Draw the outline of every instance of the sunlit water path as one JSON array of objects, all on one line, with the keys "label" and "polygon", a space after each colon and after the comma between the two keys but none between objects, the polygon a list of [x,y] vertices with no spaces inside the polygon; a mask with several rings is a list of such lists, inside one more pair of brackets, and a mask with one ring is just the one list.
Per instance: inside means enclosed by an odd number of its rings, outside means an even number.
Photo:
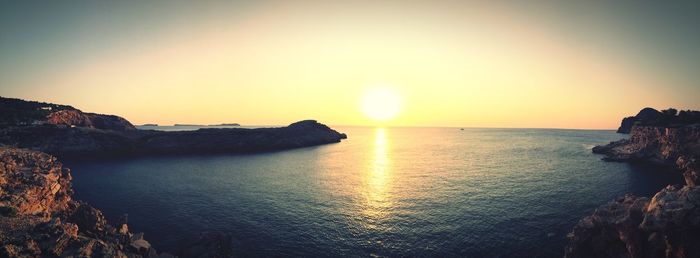
[{"label": "sunlit water path", "polygon": [[266,154],[160,157],[94,162],[68,162],[74,173],[74,186],[77,197],[103,210],[111,221],[128,212],[131,230],[146,232],[146,237],[159,250],[174,251],[183,240],[202,232],[213,231],[234,234],[237,250],[244,255],[273,256],[293,255],[298,256],[484,256],[519,257],[530,256],[553,257],[561,256],[566,234],[579,219],[591,213],[595,207],[626,193],[649,196],[668,183],[680,183],[679,177],[625,164],[603,162],[589,150],[592,146],[624,137],[610,131],[523,129],[385,128],[339,127],[350,137],[342,143]]}]

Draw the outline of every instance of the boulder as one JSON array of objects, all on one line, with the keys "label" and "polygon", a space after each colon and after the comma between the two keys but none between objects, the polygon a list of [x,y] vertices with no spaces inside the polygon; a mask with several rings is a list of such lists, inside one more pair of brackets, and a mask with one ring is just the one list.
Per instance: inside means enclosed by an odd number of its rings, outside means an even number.
[{"label": "boulder", "polygon": [[86,235],[93,236],[103,236],[107,227],[107,222],[101,211],[98,210],[91,206],[84,203],[80,203],[79,205],[71,215],[68,220],[69,222],[74,223],[78,226],[80,232]]},{"label": "boulder", "polygon": [[614,201],[600,207],[591,215],[581,220],[568,235],[568,243],[565,250],[565,257],[700,257],[700,222],[700,187],[691,187],[687,186],[680,188],[669,186],[660,191],[650,200],[643,197],[627,196]]}]

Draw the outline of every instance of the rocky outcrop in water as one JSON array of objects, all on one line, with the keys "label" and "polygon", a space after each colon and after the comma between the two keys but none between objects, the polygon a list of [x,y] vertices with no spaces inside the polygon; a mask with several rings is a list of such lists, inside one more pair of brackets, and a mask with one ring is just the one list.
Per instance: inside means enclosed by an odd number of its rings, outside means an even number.
[{"label": "rocky outcrop in water", "polygon": [[116,226],[109,225],[100,211],[88,205],[72,199],[71,177],[70,170],[66,168],[52,156],[44,153],[0,146],[0,257],[169,257],[173,257],[165,253],[159,255],[143,237],[143,234],[129,232],[127,224],[123,222]]},{"label": "rocky outcrop in water", "polygon": [[[629,139],[624,139],[593,148],[594,153],[603,154],[606,161],[617,161],[650,163],[672,167],[681,172],[687,184],[681,188],[669,186],[659,192],[650,199],[643,197],[626,196],[599,207],[593,214],[581,220],[567,237],[569,241],[565,253],[565,257],[700,257],[700,195],[699,176],[700,166],[698,162],[700,155],[700,127],[696,111],[683,111],[679,113],[672,109],[656,113],[646,109],[640,112],[642,119],[636,120],[631,128]],[[630,121],[623,121],[623,126]]]},{"label": "rocky outcrop in water", "polygon": [[[9,126],[0,127],[0,144],[41,151],[61,157],[96,157],[133,156],[175,154],[240,153],[283,150],[339,142],[347,136],[313,120],[307,120],[294,123],[286,127],[249,129],[241,128],[209,128],[192,131],[173,131],[137,130],[127,121],[120,117],[85,113],[68,106],[60,106],[61,110],[46,113],[46,121],[39,123],[16,123]],[[12,107],[19,106],[25,109],[10,109],[14,112],[23,112],[29,114],[46,111],[41,107],[54,104],[14,101]],[[24,121],[29,119],[27,114],[21,119],[11,120]]]}]

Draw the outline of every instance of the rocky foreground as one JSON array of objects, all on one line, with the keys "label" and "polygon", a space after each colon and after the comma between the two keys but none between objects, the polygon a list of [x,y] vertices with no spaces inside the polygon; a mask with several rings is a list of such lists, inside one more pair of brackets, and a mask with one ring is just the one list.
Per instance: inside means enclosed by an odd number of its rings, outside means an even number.
[{"label": "rocky foreground", "polygon": [[71,172],[52,156],[44,153],[12,148],[0,147],[0,257],[174,257],[166,253],[158,254],[144,238],[142,233],[130,233],[125,219],[115,224],[109,224],[101,212],[89,205],[72,199]]},{"label": "rocky foreground", "polygon": [[249,129],[239,128],[211,128],[188,131],[170,132],[150,130],[138,130],[127,120],[116,116],[85,113],[69,106],[26,101],[16,99],[0,98],[0,140],[0,144],[40,151],[61,157],[100,157],[159,155],[180,154],[237,153],[244,153],[281,150],[339,142],[347,136],[313,120],[300,121],[285,127]]},{"label": "rocky foreground", "polygon": [[152,258],[183,257],[232,257],[235,253],[233,242],[230,236],[214,233],[209,233],[191,236],[188,241],[182,244],[179,249],[174,251],[177,256],[167,253],[156,251],[144,237],[144,233],[134,233],[129,230],[126,216],[116,222],[108,223],[101,211],[85,203],[72,199],[73,192],[71,186],[71,171],[63,166],[54,156],[40,152],[0,146],[0,257],[127,257],[131,258],[146,257]]},{"label": "rocky foreground", "polygon": [[637,116],[624,119],[618,132],[631,134],[630,138],[595,147],[592,152],[605,155],[604,160],[648,163],[673,167],[684,177],[686,185],[681,187],[669,186],[661,190],[650,199],[644,197],[626,196],[599,207],[592,215],[582,219],[568,236],[569,242],[565,251],[565,257],[700,257],[700,189],[698,177],[700,170],[698,162],[700,155],[700,111],[677,111],[672,109],[661,111],[645,108]]}]

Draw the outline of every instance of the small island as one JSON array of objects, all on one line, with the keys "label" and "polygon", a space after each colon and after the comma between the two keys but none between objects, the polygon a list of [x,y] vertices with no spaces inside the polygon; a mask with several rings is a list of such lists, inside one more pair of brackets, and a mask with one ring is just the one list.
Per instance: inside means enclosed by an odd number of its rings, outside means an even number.
[{"label": "small island", "polygon": [[242,126],[238,123],[221,123],[223,124],[209,125],[210,126],[229,126],[233,127]]},{"label": "small island", "polygon": [[172,126],[197,126],[202,127],[207,125],[197,124],[177,124],[177,123]]}]

